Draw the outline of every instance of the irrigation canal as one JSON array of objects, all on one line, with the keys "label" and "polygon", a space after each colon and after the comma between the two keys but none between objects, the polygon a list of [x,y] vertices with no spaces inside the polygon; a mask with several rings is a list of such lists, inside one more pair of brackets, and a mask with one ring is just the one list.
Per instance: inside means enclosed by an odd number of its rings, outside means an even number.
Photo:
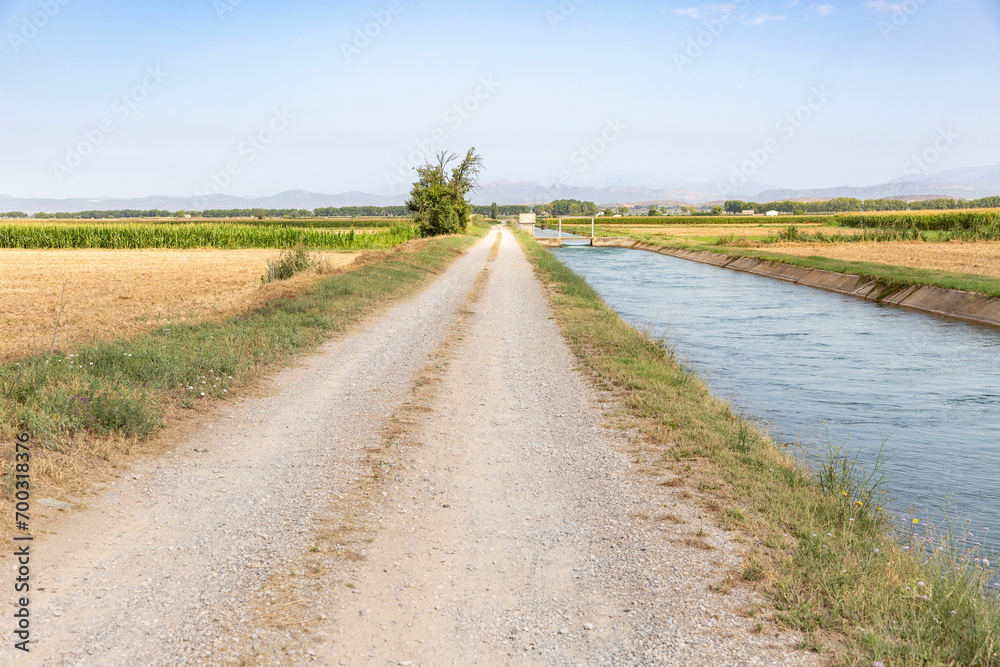
[{"label": "irrigation canal", "polygon": [[889,507],[897,517],[917,517],[933,523],[959,519],[977,539],[997,549],[1000,535],[1000,330],[878,304],[830,292],[648,252],[618,248],[563,247],[551,249],[556,257],[582,275],[617,312],[629,322],[666,337],[679,354],[708,383],[716,395],[732,399],[734,408],[758,419],[778,442],[794,444],[808,460],[825,454],[828,443],[859,454],[859,461],[872,466],[884,440],[889,459],[883,466],[892,500]]}]

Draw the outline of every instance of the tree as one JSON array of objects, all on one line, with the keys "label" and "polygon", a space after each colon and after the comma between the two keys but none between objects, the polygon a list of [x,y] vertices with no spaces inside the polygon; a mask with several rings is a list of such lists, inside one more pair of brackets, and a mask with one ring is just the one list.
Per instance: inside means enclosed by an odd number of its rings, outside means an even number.
[{"label": "tree", "polygon": [[723,208],[717,205],[712,207],[711,214],[714,216],[718,216],[723,214]]},{"label": "tree", "polygon": [[651,217],[659,215],[658,207],[654,204],[651,204],[647,215]]},{"label": "tree", "polygon": [[259,220],[264,220],[266,216],[266,212],[262,209],[259,208],[252,211],[252,216]]},{"label": "tree", "polygon": [[416,169],[419,177],[412,187],[406,206],[414,213],[415,221],[424,236],[460,233],[467,228],[470,212],[470,204],[464,197],[477,187],[477,177],[482,168],[482,158],[476,153],[474,148],[470,148],[465,157],[448,175],[447,166],[459,156],[442,151],[437,156],[437,164],[428,163]]},{"label": "tree", "polygon": [[688,207],[690,214],[694,215],[696,213],[696,209],[694,206],[690,206]]},{"label": "tree", "polygon": [[604,211],[604,216],[607,217],[612,217],[614,214],[613,210],[609,207],[606,207]]},{"label": "tree", "polygon": [[491,219],[497,220],[499,215],[499,211],[497,203],[493,202],[491,206],[491,210],[490,215]]},{"label": "tree", "polygon": [[629,212],[629,208],[626,206],[619,206],[617,210],[618,214],[619,214],[623,216],[627,215]]}]

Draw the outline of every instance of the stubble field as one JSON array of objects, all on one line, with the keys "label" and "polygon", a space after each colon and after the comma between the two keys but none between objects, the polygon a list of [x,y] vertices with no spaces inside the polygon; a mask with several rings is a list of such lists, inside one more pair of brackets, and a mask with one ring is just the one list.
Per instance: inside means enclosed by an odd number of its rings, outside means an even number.
[{"label": "stubble field", "polygon": [[[56,320],[55,349],[68,350],[78,343],[124,337],[170,322],[191,323],[233,315],[253,308],[274,298],[294,294],[323,277],[317,270],[304,272],[285,280],[264,284],[260,281],[269,259],[275,258],[280,251],[268,249],[228,250],[95,250],[35,250],[1,249],[0,264],[6,268],[0,274],[0,332],[0,361],[9,361],[52,346]],[[360,253],[321,252],[323,272],[344,271]]]}]

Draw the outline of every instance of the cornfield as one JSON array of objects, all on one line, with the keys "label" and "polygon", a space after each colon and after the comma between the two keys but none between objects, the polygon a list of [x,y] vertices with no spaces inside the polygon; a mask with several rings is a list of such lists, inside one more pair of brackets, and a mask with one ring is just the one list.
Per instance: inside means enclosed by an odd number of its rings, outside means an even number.
[{"label": "cornfield", "polygon": [[222,249],[289,248],[299,245],[316,249],[364,250],[392,248],[417,236],[413,225],[394,225],[388,230],[369,233],[337,232],[309,229],[254,225],[208,224],[175,225],[169,224],[118,224],[62,226],[48,225],[29,226],[22,225],[0,225],[0,248],[37,249],[61,249],[80,248],[103,249],[131,249],[154,248],[185,249],[208,248]]},{"label": "cornfield", "polygon": [[974,232],[980,230],[996,229],[1000,221],[1000,210],[986,210],[980,211],[946,212],[872,214],[836,215],[836,223],[846,227],[891,230],[945,231],[956,232]]}]

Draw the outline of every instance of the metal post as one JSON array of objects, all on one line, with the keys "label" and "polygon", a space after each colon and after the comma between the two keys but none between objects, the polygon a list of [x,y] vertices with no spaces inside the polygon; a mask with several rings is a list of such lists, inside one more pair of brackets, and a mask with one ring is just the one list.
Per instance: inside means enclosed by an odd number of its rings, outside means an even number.
[{"label": "metal post", "polygon": [[595,219],[596,218],[592,217],[592,222],[591,239],[593,239],[594,235],[594,223]]},{"label": "metal post", "polygon": [[562,235],[562,219],[560,216],[559,221],[559,236],[561,239]]}]

